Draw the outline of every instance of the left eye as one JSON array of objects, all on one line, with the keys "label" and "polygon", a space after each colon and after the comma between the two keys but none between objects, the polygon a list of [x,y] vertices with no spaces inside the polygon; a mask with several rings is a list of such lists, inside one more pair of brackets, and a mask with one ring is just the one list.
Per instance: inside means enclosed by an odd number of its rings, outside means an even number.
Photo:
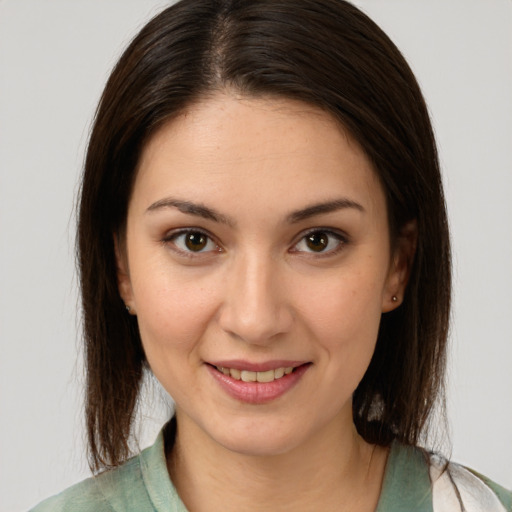
[{"label": "left eye", "polygon": [[318,231],[314,231],[307,234],[294,246],[293,250],[298,252],[319,253],[325,253],[334,251],[342,246],[344,242],[343,236],[332,232],[319,230]]},{"label": "left eye", "polygon": [[185,231],[177,234],[171,237],[170,241],[180,250],[184,252],[189,252],[196,253],[213,251],[218,249],[218,247],[212,239],[206,234],[200,231]]}]

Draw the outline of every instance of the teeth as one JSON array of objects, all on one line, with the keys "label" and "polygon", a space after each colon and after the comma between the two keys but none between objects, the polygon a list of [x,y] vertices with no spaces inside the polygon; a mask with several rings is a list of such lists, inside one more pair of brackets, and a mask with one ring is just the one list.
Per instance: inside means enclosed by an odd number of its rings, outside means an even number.
[{"label": "teeth", "polygon": [[233,369],[222,367],[215,367],[225,375],[230,376],[236,380],[241,380],[245,382],[253,382],[268,383],[280,378],[293,372],[294,367],[279,368],[262,372],[256,372],[244,370]]},{"label": "teeth", "polygon": [[247,371],[243,370],[241,373],[241,380],[245,382],[256,382],[257,378],[257,372]]},{"label": "teeth", "polygon": [[270,371],[262,372],[257,372],[257,381],[260,382],[272,382],[275,378],[275,371],[273,370],[268,370]]},{"label": "teeth", "polygon": [[229,371],[231,377],[237,380],[240,380],[241,378],[241,371],[236,369],[230,369]]}]

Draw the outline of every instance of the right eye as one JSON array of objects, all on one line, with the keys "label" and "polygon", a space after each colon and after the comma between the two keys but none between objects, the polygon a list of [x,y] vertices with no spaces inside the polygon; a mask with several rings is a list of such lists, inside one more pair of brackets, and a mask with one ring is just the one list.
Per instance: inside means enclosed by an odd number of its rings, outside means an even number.
[{"label": "right eye", "polygon": [[173,244],[177,250],[188,254],[220,251],[220,247],[213,241],[209,235],[201,231],[195,230],[186,230],[171,235],[165,238],[164,242]]}]

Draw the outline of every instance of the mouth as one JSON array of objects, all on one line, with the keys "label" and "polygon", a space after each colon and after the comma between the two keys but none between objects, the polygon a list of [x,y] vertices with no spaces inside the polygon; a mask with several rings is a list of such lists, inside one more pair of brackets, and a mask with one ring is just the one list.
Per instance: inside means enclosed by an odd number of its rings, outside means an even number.
[{"label": "mouth", "polygon": [[227,361],[225,362],[207,363],[206,365],[215,381],[229,395],[239,401],[251,404],[263,404],[275,400],[288,392],[298,384],[312,364],[311,362],[276,361],[270,363],[256,364],[240,361]]},{"label": "mouth", "polygon": [[286,375],[290,374],[296,369],[293,367],[281,367],[264,371],[257,371],[241,370],[234,368],[229,368],[221,366],[214,366],[218,371],[236,380],[246,382],[252,382],[269,383],[282,378]]}]

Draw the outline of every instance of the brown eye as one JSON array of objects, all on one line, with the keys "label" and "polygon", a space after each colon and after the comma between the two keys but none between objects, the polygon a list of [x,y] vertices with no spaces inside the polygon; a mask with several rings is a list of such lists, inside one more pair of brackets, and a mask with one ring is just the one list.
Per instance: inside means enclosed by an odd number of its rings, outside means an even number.
[{"label": "brown eye", "polygon": [[346,237],[340,233],[333,231],[319,229],[311,231],[303,236],[299,241],[291,250],[294,252],[326,255],[334,255],[346,245],[348,241]]},{"label": "brown eye", "polygon": [[185,239],[184,241],[186,246],[190,251],[197,252],[203,250],[207,245],[208,241],[208,237],[204,234],[200,232],[190,232],[185,235]]},{"label": "brown eye", "polygon": [[195,253],[205,253],[209,252],[220,251],[219,246],[214,242],[210,236],[203,232],[192,230],[187,230],[172,235],[167,238],[165,242],[172,245],[181,252],[190,254]]},{"label": "brown eye", "polygon": [[323,232],[315,232],[310,234],[305,237],[305,241],[308,248],[312,251],[316,252],[320,252],[324,251],[327,247],[329,243],[329,238],[327,234]]}]

